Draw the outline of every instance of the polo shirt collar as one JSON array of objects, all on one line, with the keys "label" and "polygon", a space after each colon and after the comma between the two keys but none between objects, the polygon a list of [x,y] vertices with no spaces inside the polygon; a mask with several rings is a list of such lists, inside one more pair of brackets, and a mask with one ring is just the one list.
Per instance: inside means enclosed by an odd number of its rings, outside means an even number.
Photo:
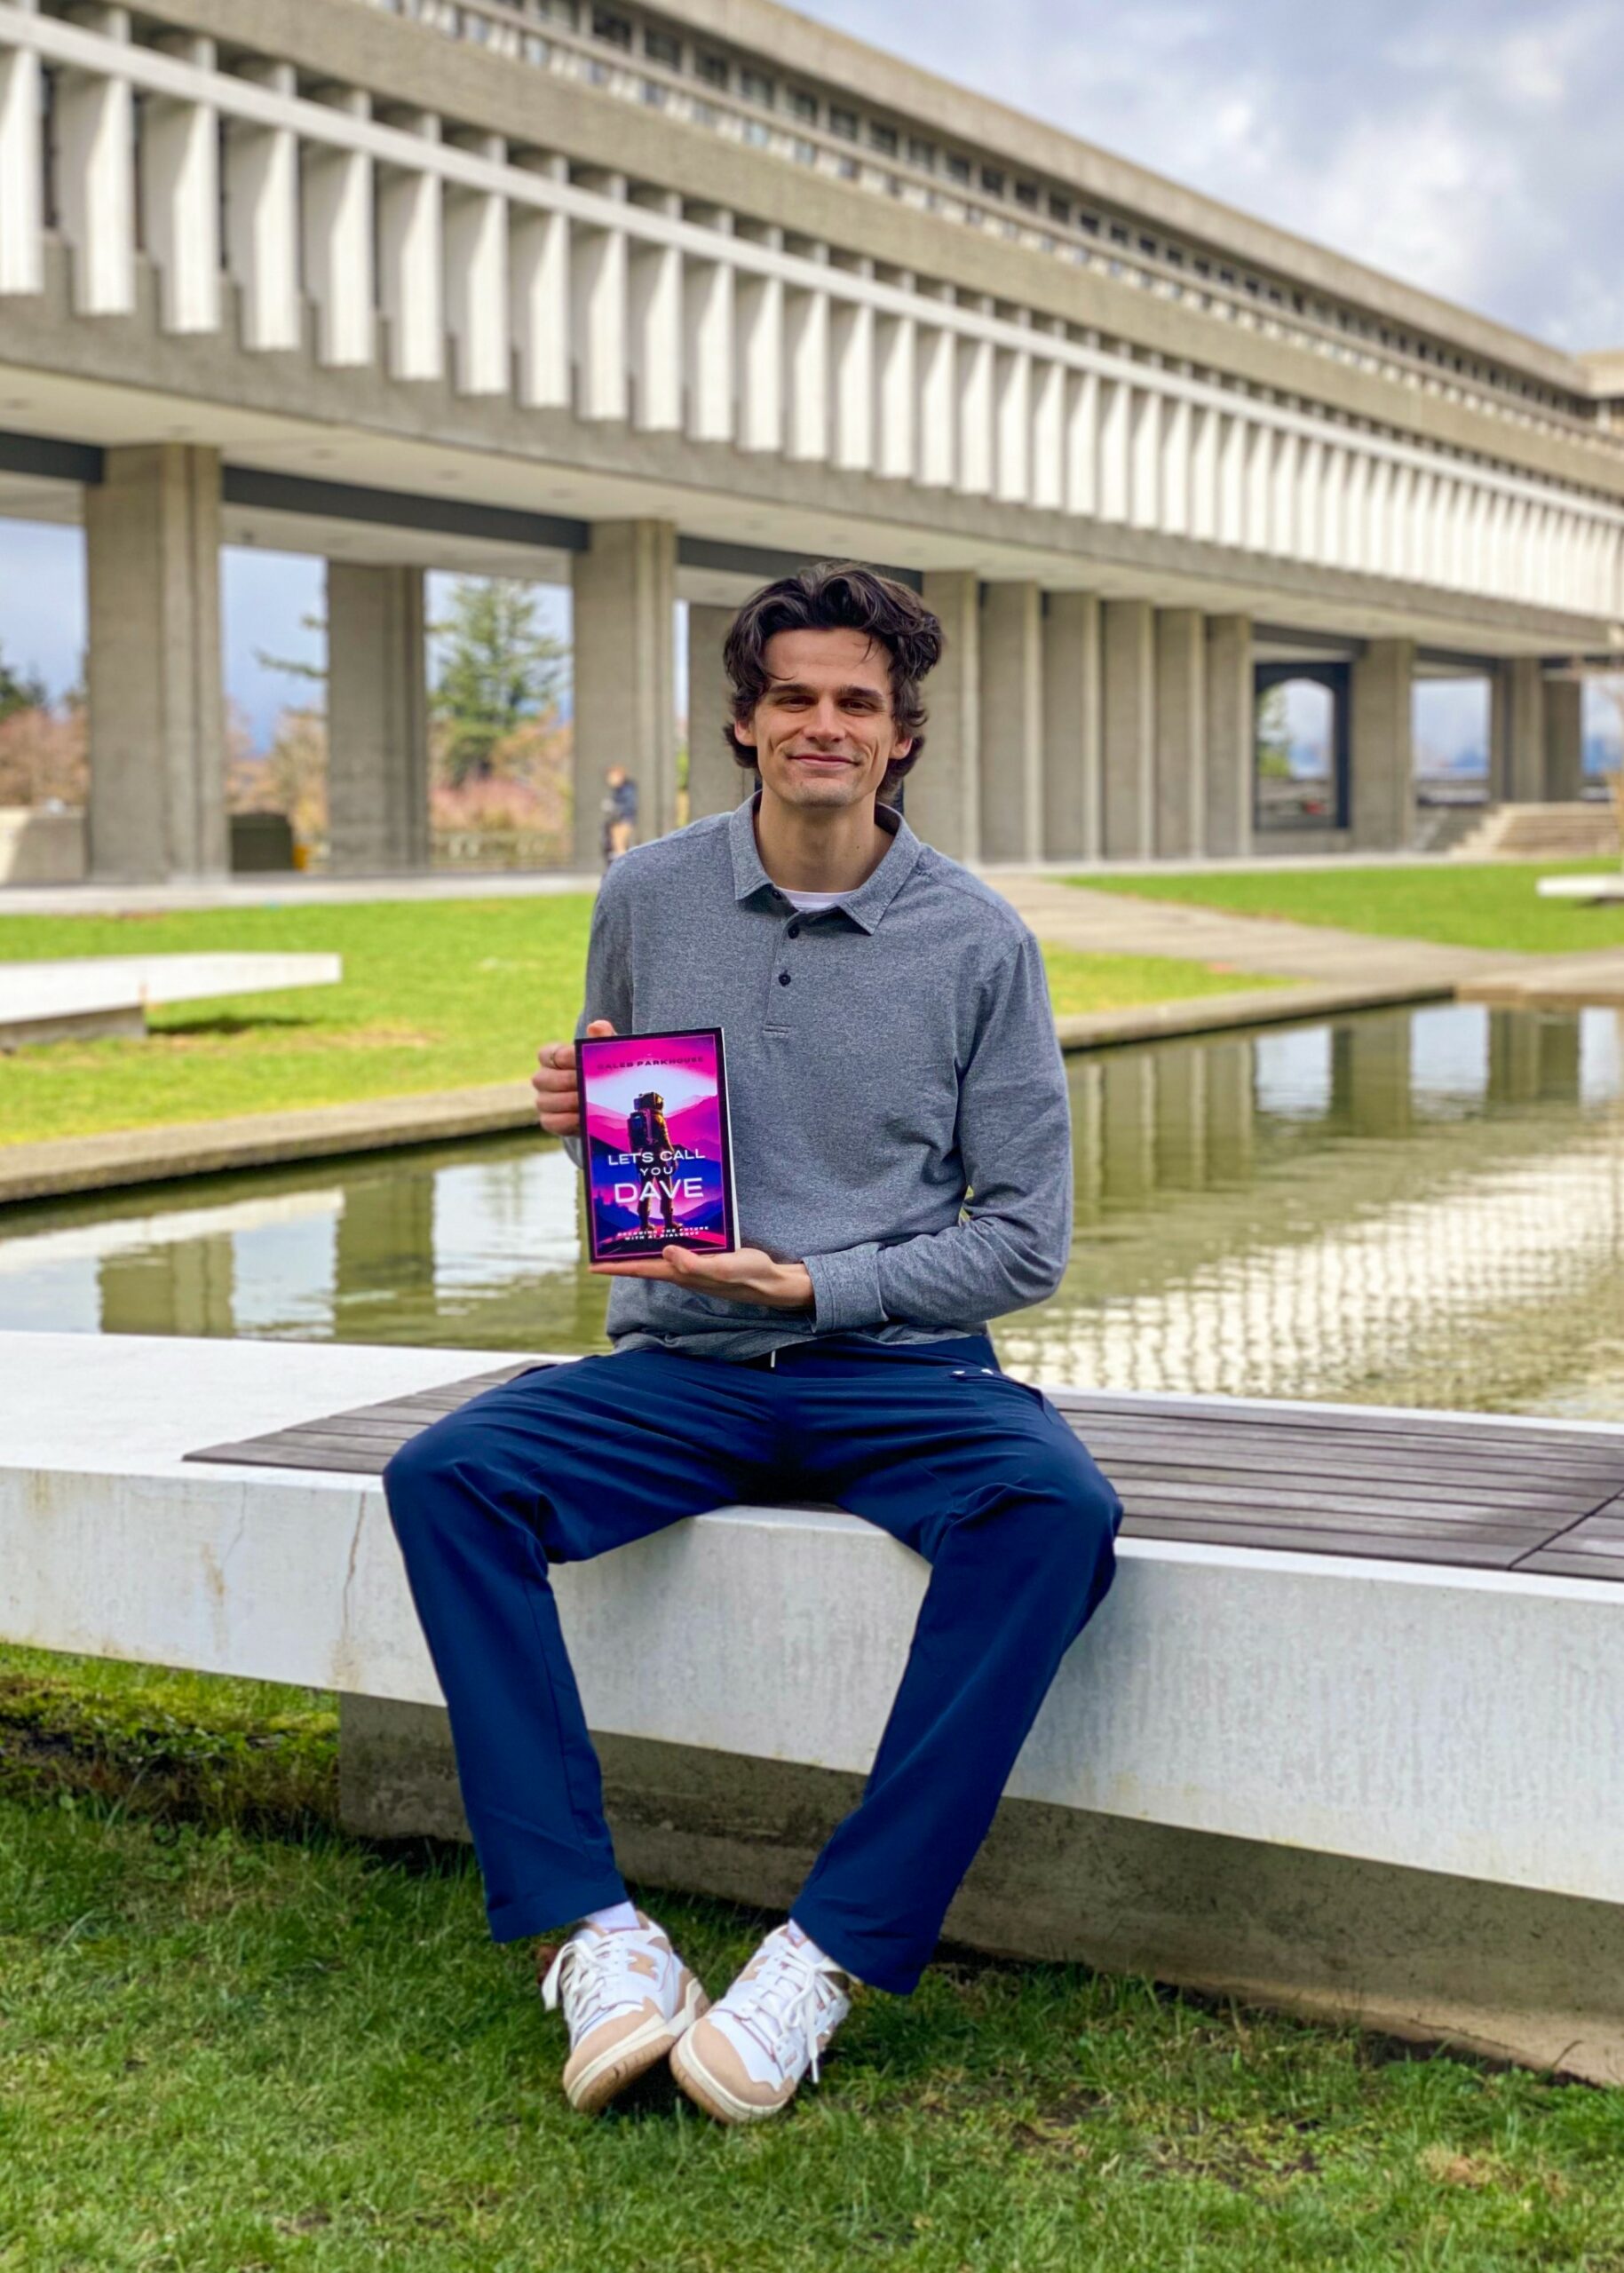
[{"label": "polo shirt collar", "polygon": [[[878,824],[891,831],[891,842],[876,867],[860,887],[834,902],[866,932],[873,933],[896,894],[916,865],[923,845],[894,807],[876,806]],[[733,810],[728,823],[736,902],[744,902],[764,890],[776,890],[761,862],[755,833],[755,818],[761,794],[759,790]]]}]

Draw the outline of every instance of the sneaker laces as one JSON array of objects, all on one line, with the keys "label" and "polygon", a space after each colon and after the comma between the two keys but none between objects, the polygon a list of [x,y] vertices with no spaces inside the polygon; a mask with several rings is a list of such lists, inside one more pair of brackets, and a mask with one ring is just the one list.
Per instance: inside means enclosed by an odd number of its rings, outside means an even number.
[{"label": "sneaker laces", "polygon": [[628,1944],[642,1945],[646,1936],[624,1929],[571,1936],[558,1951],[540,1988],[544,2009],[556,2010],[562,1998],[564,2015],[573,2042],[578,2033],[621,2008],[641,2004],[645,1992],[633,1992],[629,1978],[615,1979],[624,1972],[624,1961],[634,1951]]},{"label": "sneaker laces", "polygon": [[725,2002],[725,2014],[747,2031],[783,2072],[785,2063],[773,2038],[799,2037],[808,2049],[812,2081],[820,2080],[820,2022],[842,1993],[835,1977],[839,1969],[811,1954],[805,1947],[784,1942],[758,1960],[761,1970],[731,1987]]}]

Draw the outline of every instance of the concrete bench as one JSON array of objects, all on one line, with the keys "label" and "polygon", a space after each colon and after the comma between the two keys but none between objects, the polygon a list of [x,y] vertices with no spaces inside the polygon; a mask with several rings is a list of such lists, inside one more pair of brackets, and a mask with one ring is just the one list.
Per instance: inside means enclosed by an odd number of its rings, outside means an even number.
[{"label": "concrete bench", "polygon": [[[1624,2081],[1624,1586],[1556,1571],[1460,1566],[1123,1533],[1117,1586],[1065,1666],[1018,1763],[998,1821],[948,1920],[953,1936],[988,1952],[1087,1961],[1559,2067],[1598,2080]],[[367,1832],[456,1832],[461,1825],[438,1697],[375,1476],[186,1460],[187,1452],[513,1365],[511,1353],[0,1334],[0,1640],[334,1689],[343,1694],[342,1789],[346,1820]],[[764,1903],[782,1902],[861,1782],[896,1683],[925,1577],[923,1564],[879,1531],[828,1509],[765,1506],[723,1509],[555,1579],[590,1723],[599,1736],[619,1852],[633,1877]],[[1255,1431],[1333,1409],[1224,1400],[1240,1429]],[[1576,1445],[1624,1469],[1624,1428],[1564,1430]],[[1551,1424],[1480,1422],[1510,1456],[1544,1444]],[[1154,1428],[1178,1401],[1115,1398]]]},{"label": "concrete bench", "polygon": [[145,1034],[147,1010],[154,1006],[339,983],[343,976],[341,957],[328,953],[184,954],[0,962],[0,1048],[54,1041]]}]

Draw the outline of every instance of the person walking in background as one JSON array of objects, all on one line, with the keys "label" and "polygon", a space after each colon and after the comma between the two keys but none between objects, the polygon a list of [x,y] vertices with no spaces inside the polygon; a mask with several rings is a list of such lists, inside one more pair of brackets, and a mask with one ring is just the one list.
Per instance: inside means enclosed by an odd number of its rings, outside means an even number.
[{"label": "person walking in background", "polygon": [[638,785],[624,767],[617,764],[609,768],[606,775],[608,794],[605,797],[602,807],[604,820],[602,838],[603,858],[605,871],[635,843],[638,807]]}]

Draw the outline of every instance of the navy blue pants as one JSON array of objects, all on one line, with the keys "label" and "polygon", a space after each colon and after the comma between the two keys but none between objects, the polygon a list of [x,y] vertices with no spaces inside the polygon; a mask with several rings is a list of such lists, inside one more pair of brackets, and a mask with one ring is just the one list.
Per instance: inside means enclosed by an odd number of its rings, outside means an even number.
[{"label": "navy blue pants", "polygon": [[932,1567],[901,1682],[860,1803],[833,1831],[790,1913],[819,1945],[859,1979],[899,1993],[912,1990],[933,1951],[948,1904],[986,1834],[1010,1771],[1063,1656],[1111,1586],[1121,1502],[1069,1427],[1040,1392],[1002,1374],[985,1334],[910,1346],[833,1335],[793,1347],[772,1368],[648,1350],[599,1357],[521,1375],[439,1421],[394,1454],[384,1487],[419,1617],[448,1704],[463,1795],[498,1941],[540,1934],[626,1897],[603,1812],[599,1771],[561,1633],[548,1564],[587,1558],[722,1503],[801,1497],[834,1501],[915,1549]]}]

